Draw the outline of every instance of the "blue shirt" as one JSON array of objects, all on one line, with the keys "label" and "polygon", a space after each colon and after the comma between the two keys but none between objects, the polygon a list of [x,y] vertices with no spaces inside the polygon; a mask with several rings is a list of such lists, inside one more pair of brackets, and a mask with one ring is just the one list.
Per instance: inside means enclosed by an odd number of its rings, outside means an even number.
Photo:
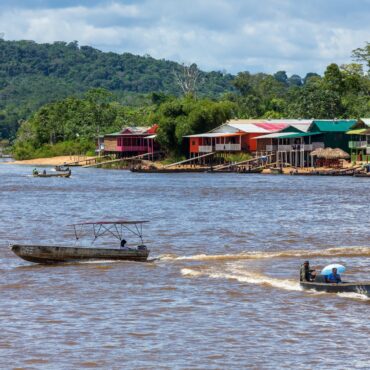
[{"label": "blue shirt", "polygon": [[337,283],[341,282],[341,278],[339,274],[333,275],[335,274],[331,273],[327,276],[328,282],[333,283]]}]

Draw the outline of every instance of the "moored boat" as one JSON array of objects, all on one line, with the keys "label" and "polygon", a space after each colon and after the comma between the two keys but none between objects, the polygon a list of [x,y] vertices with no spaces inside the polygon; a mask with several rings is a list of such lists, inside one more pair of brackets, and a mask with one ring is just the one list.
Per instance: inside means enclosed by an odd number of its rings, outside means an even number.
[{"label": "moored boat", "polygon": [[23,259],[30,262],[45,264],[49,264],[65,262],[83,261],[90,260],[121,260],[142,261],[146,261],[150,251],[144,246],[140,246],[136,249],[119,249],[97,248],[92,248],[70,247],[63,246],[21,245],[17,244],[11,246],[11,250],[18,256]]},{"label": "moored boat", "polygon": [[337,284],[336,283],[314,282],[302,282],[301,280],[300,284],[303,289],[308,290],[315,290],[320,292],[335,293],[355,293],[365,295],[370,297],[370,281],[366,282],[345,282]]},{"label": "moored boat", "polygon": [[60,177],[69,178],[71,175],[71,170],[66,171],[66,172],[48,173],[45,170],[42,172],[41,173],[36,170],[34,170],[32,174],[34,178],[35,177],[42,177],[46,178],[55,177]]},{"label": "moored boat", "polygon": [[[143,243],[142,230],[142,224],[149,221],[109,221],[87,222],[70,225],[74,228],[74,233],[77,242],[82,235],[83,228],[88,225],[92,227],[94,237],[93,242],[95,242],[98,238],[109,235],[113,236],[119,240],[118,247],[114,248],[93,247],[92,245],[87,247],[77,246],[44,245],[34,244],[14,244],[10,246],[11,250],[18,256],[24,260],[36,263],[49,264],[67,262],[74,262],[90,260],[116,260],[139,261],[146,261],[150,252]],[[135,247],[125,247],[126,242],[123,238],[123,232],[127,231],[137,236],[140,240],[140,244]]]}]

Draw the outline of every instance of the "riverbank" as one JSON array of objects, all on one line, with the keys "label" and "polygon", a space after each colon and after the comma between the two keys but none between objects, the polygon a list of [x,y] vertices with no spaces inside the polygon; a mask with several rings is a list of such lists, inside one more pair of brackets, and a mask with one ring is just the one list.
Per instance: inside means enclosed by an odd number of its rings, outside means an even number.
[{"label": "riverbank", "polygon": [[24,165],[45,166],[53,166],[62,165],[65,163],[80,161],[93,158],[94,157],[84,156],[56,156],[58,157],[40,158],[25,160],[17,160],[9,162],[2,162],[5,164],[15,164]]}]

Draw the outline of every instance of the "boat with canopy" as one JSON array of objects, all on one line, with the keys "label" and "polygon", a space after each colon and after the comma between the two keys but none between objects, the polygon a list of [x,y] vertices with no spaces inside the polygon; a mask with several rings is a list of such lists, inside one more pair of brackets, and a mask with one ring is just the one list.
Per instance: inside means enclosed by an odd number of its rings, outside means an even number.
[{"label": "boat with canopy", "polygon": [[[91,230],[93,235],[93,240],[90,246],[65,246],[49,245],[27,244],[14,244],[10,246],[11,250],[18,256],[24,260],[36,263],[49,264],[68,262],[74,262],[90,260],[117,260],[140,261],[146,261],[150,252],[144,244],[142,226],[150,221],[138,221],[118,220],[116,221],[103,221],[78,223],[70,225],[74,231],[75,240],[76,245],[86,232],[86,228]],[[109,247],[94,247],[96,240],[106,236],[110,236],[118,240],[116,249],[111,247],[111,241]],[[139,241],[138,245],[134,247],[128,247],[123,237],[127,233],[134,235]]]}]

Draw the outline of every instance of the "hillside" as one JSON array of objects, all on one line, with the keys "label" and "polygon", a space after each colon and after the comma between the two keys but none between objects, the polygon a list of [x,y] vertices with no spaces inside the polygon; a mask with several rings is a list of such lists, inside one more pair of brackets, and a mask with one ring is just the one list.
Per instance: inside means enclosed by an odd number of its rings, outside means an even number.
[{"label": "hillside", "polygon": [[[61,99],[71,95],[79,95],[91,88],[101,87],[110,90],[123,102],[128,101],[134,105],[137,95],[158,92],[174,95],[180,95],[180,88],[175,82],[173,71],[181,69],[181,64],[169,61],[155,59],[149,56],[137,56],[129,53],[119,54],[110,52],[106,53],[88,46],[79,47],[77,43],[54,42],[53,44],[38,44],[32,41],[7,41],[0,39],[0,137],[14,137],[20,120],[25,119],[33,112],[45,103]],[[202,83],[199,88],[199,95],[215,98],[226,92],[234,90],[231,84],[234,76],[220,72],[200,73]]]}]

